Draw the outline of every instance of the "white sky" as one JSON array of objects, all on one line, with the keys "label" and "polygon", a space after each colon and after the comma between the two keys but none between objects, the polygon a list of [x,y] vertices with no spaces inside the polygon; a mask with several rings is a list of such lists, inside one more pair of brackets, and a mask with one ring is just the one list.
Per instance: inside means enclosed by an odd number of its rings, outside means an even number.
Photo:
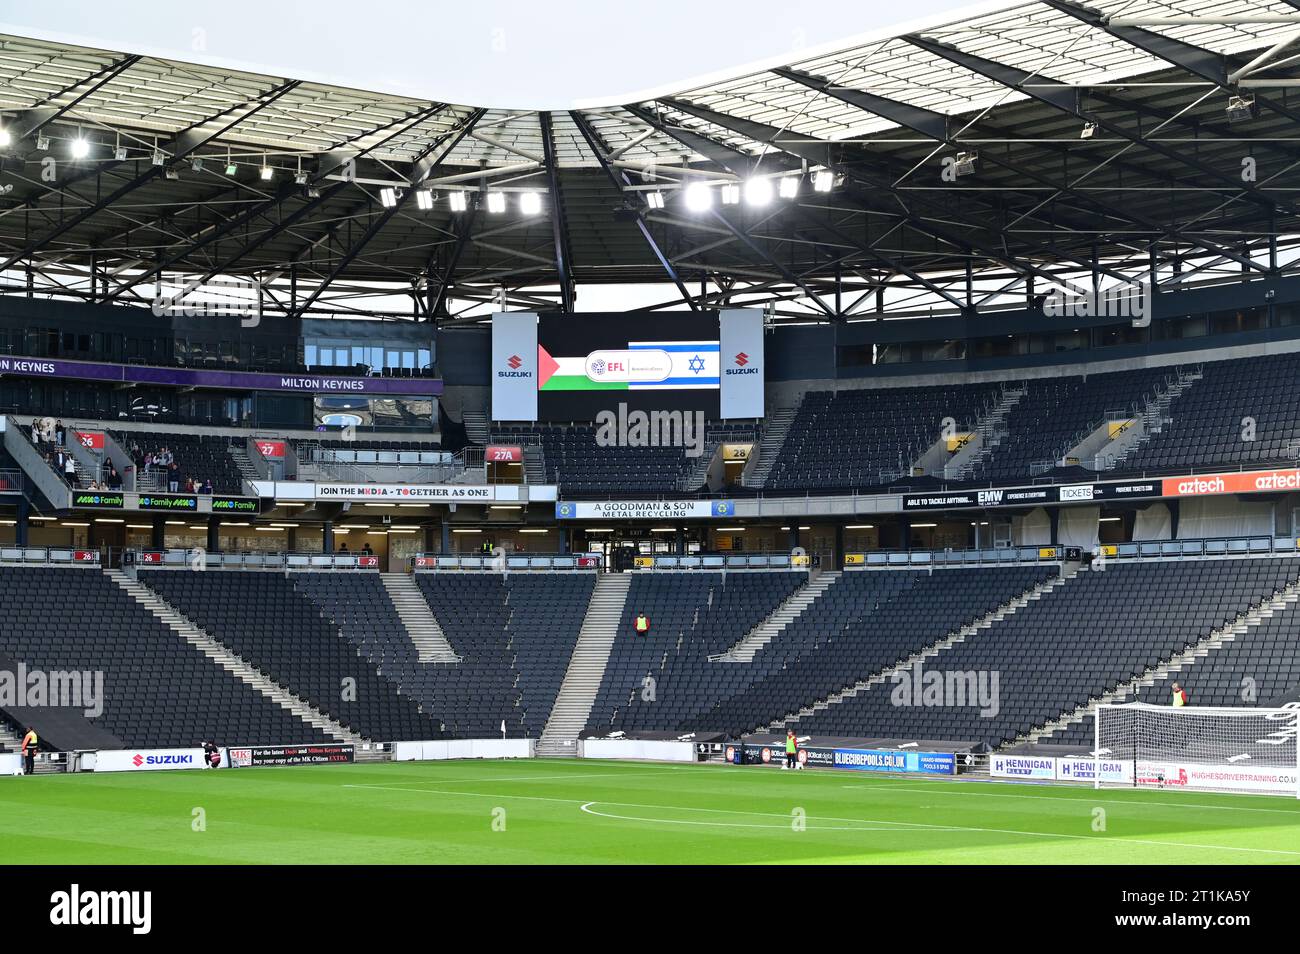
[{"label": "white sky", "polygon": [[626,0],[361,0],[230,0],[204,5],[146,0],[54,0],[0,0],[0,32],[157,56],[464,105],[548,109],[614,104],[682,88],[695,78],[738,72],[747,64],[785,62],[816,48],[840,49],[852,37],[947,20],[951,11],[1008,6],[1007,1],[973,5],[967,0],[909,0],[904,4],[867,0],[749,0],[744,4],[673,0],[649,3]]}]

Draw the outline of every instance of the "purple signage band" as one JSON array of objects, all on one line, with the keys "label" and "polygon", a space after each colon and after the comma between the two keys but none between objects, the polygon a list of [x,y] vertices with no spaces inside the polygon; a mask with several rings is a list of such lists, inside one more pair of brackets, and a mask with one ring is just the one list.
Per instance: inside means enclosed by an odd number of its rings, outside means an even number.
[{"label": "purple signage band", "polygon": [[329,394],[439,396],[444,388],[440,379],[408,378],[389,378],[301,373],[275,373],[207,370],[128,365],[55,359],[0,356],[0,374],[45,378],[64,378],[103,382],[148,384],[161,386]]}]

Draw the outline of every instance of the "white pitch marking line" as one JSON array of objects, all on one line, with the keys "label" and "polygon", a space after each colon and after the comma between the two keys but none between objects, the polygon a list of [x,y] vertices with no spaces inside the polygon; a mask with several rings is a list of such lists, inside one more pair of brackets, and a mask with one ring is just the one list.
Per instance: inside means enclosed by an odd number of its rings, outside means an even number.
[{"label": "white pitch marking line", "polygon": [[1092,798],[1069,796],[1048,796],[1024,794],[1012,792],[954,791],[897,785],[887,782],[872,783],[864,780],[858,783],[840,784],[840,788],[860,789],[867,787],[883,790],[912,792],[943,795],[964,795],[1041,800],[1061,803],[1076,802],[1092,804],[1118,804],[1128,806],[1154,806],[1188,808],[1198,808],[1239,812],[1249,812],[1293,815],[1300,823],[1300,811],[1280,809],[1198,803]]},{"label": "white pitch marking line", "polygon": [[[910,825],[910,828],[898,828],[890,830],[911,831],[936,830],[1018,835],[1033,837],[1073,839],[1112,844],[1121,843],[1145,845],[1159,847],[1181,847],[1195,849],[1300,856],[1300,851],[1215,845],[1144,839],[1120,838],[1008,829],[958,826],[941,826],[873,819],[856,819],[827,816],[815,816],[824,821],[843,821],[857,824]],[[751,816],[788,818],[785,814],[666,805],[612,802],[582,802],[577,799],[497,793],[480,793],[448,790],[401,788],[386,786],[349,784],[342,787],[396,791],[414,794],[439,794],[486,798],[529,800],[568,804],[598,804],[620,807],[733,814]]]},{"label": "white pitch marking line", "polygon": [[[750,828],[770,830],[776,828],[786,828],[787,824],[778,825],[703,821],[696,821],[681,819],[648,818],[613,814],[597,811],[589,806],[596,804],[609,804],[598,802],[588,802],[580,806],[580,810],[590,815],[618,820],[639,821],[661,824],[670,824],[717,827]],[[902,830],[931,831],[949,831],[953,829],[928,828],[924,829],[889,827],[863,827],[862,826],[809,826],[807,830],[820,831],[898,831]],[[911,823],[896,823],[890,822],[889,826],[906,825]],[[726,809],[717,809],[719,813],[731,813]]]},{"label": "white pitch marking line", "polygon": [[[573,778],[621,778],[639,776],[654,776],[668,774],[662,771],[630,772],[621,772],[591,773],[541,776],[535,775],[507,776],[482,776],[463,779],[467,783],[492,783],[502,781],[522,781],[565,780]],[[458,781],[453,778],[441,778],[437,781],[444,783]],[[350,785],[344,787],[364,787],[357,785]]]}]

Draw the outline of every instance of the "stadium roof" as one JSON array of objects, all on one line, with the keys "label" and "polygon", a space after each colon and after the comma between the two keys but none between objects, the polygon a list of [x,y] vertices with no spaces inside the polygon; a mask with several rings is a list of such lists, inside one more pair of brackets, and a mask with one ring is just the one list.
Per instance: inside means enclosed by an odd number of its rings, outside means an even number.
[{"label": "stadium roof", "polygon": [[[0,108],[9,140],[0,185],[0,275],[8,292],[25,289],[118,302],[150,301],[160,279],[166,287],[232,275],[262,281],[268,310],[296,314],[392,314],[448,320],[482,312],[501,287],[514,306],[573,306],[575,287],[601,283],[665,283],[660,308],[772,303],[794,321],[1011,307],[1066,280],[1079,288],[1142,280],[1184,281],[1289,271],[1300,226],[1300,89],[1300,3],[1235,0],[1115,0],[1086,8],[1063,0],[1037,0],[961,16],[905,36],[886,35],[631,103],[543,113],[428,101],[13,36],[0,37]],[[799,175],[797,196],[723,205],[723,187],[790,176]],[[686,207],[688,184],[707,185],[714,201],[706,211]],[[540,198],[539,214],[520,211],[526,191]],[[89,144],[85,158],[70,157],[77,139]],[[506,201],[502,213],[488,207],[494,192]]]}]

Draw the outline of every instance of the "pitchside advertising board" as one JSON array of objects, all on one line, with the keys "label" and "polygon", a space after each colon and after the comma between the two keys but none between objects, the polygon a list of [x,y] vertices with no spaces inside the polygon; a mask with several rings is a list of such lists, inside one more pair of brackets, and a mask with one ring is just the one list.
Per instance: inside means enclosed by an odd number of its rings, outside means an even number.
[{"label": "pitchside advertising board", "polygon": [[129,772],[186,769],[198,769],[203,767],[203,748],[189,748],[120,750],[101,750],[96,753],[94,771],[99,772],[125,771]]},{"label": "pitchside advertising board", "polygon": [[493,316],[491,381],[494,420],[593,421],[603,412],[698,412],[709,418],[755,418],[763,416],[765,363],[762,313],[751,308],[686,314],[652,313],[567,314],[499,313]]},{"label": "pitchside advertising board", "polygon": [[[955,775],[957,771],[956,755],[949,753],[891,750],[874,750],[800,745],[797,756],[801,763],[811,766],[870,772],[940,775]],[[725,749],[727,761],[736,764],[785,765],[786,753],[782,743],[764,744],[745,743],[739,746],[730,745]],[[737,753],[742,757],[737,764]]]},{"label": "pitchside advertising board", "polygon": [[231,747],[226,750],[230,767],[280,766],[312,764],[340,764],[353,762],[355,757],[354,745],[349,744],[330,744]]},{"label": "pitchside advertising board", "polygon": [[1068,757],[1052,757],[1015,754],[993,754],[990,759],[990,773],[991,777],[1039,781],[1058,781],[1095,782],[1099,765],[1102,782],[1131,784],[1133,779],[1133,765],[1131,760],[1100,759],[1100,763],[1090,756]]}]

